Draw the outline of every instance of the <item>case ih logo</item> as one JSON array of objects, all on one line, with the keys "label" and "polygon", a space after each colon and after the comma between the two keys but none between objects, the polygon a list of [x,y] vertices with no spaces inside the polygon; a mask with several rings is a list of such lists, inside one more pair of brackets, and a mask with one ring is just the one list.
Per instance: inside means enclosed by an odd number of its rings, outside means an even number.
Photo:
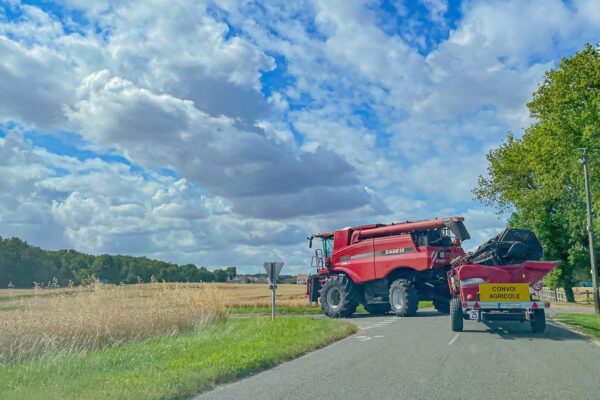
[{"label": "case ih logo", "polygon": [[384,251],[384,254],[387,255],[402,254],[404,253],[406,249],[404,248],[399,248],[397,249],[389,249]]}]

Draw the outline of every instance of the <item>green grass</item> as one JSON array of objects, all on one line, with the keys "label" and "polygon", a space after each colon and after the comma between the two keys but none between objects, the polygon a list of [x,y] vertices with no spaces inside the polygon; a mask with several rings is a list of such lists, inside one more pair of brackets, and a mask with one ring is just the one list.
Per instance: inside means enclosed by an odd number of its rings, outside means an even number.
[{"label": "green grass", "polygon": [[593,303],[589,304],[585,303],[563,302],[551,302],[551,305],[554,306],[554,305],[561,306],[578,306],[589,307],[593,308],[594,306],[594,304]]},{"label": "green grass", "polygon": [[[320,306],[315,306],[311,307],[307,306],[277,306],[276,311],[277,314],[286,315],[317,315],[324,314]],[[228,313],[234,314],[271,315],[271,306],[237,306],[227,308]],[[433,307],[433,306],[431,301],[419,301],[419,309],[424,309]],[[367,313],[362,304],[357,307],[356,313],[361,314]]]},{"label": "green grass", "polygon": [[[301,306],[276,306],[276,314],[281,315],[315,315],[323,313],[320,307],[316,306],[315,307]],[[271,306],[236,306],[227,308],[228,313],[233,314],[248,314],[271,315]]]},{"label": "green grass", "polygon": [[600,317],[594,314],[590,314],[558,313],[553,318],[568,325],[572,326],[577,329],[583,332],[592,336],[597,339],[600,339]]},{"label": "green grass", "polygon": [[342,338],[356,331],[356,326],[342,321],[301,317],[280,317],[273,322],[268,318],[240,318],[207,327],[194,333],[170,337],[163,337],[143,342],[133,343],[80,355],[69,355],[49,357],[8,366],[0,367],[0,396],[3,400],[20,399],[184,399],[223,383],[272,366]]},{"label": "green grass", "polygon": [[10,306],[0,306],[0,312],[12,311],[22,309],[23,307],[16,306],[12,306],[8,305]]},{"label": "green grass", "polygon": [[433,306],[433,305],[432,301],[420,301],[419,304],[419,309],[432,308]]}]

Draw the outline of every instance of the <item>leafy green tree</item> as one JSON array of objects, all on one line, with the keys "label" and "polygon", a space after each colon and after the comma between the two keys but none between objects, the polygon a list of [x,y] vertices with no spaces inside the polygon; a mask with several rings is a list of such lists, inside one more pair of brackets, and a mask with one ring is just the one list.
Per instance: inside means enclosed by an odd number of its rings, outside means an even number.
[{"label": "leafy green tree", "polygon": [[[479,178],[478,186],[474,191],[476,197],[485,203],[511,214],[510,225],[530,227],[535,231],[545,248],[545,258],[560,260],[561,264],[547,279],[547,285],[564,287],[569,301],[573,300],[572,287],[575,283],[575,271],[589,269],[589,259],[585,226],[585,214],[584,191],[579,148],[587,148],[590,152],[591,188],[594,195],[600,195],[600,136],[600,55],[597,48],[587,44],[584,49],[570,58],[564,58],[557,68],[546,72],[544,81],[535,93],[528,107],[534,122],[526,129],[522,138],[517,138],[510,133],[502,144],[488,153],[488,176]],[[593,208],[597,216],[600,202],[594,201]],[[598,227],[599,219],[594,217],[594,228]]]},{"label": "leafy green tree", "polygon": [[55,278],[60,286],[66,286],[70,280],[78,284],[87,280],[92,276],[111,283],[137,283],[139,278],[143,282],[149,282],[153,275],[158,281],[181,282],[212,282],[216,281],[223,282],[236,276],[236,267],[230,267],[212,272],[203,267],[198,268],[193,264],[179,265],[151,259],[144,257],[137,257],[118,255],[108,255],[94,256],[71,250],[47,251],[33,246],[17,238],[4,239],[0,236],[0,288],[7,288],[9,283],[19,288],[30,288],[36,282],[46,285]]},{"label": "leafy green tree", "polygon": [[237,271],[236,267],[227,267],[225,271],[227,275],[228,279],[233,279],[237,275]]},{"label": "leafy green tree", "polygon": [[226,282],[228,277],[228,275],[226,271],[222,269],[217,269],[213,271],[215,277],[215,281],[218,282]]}]

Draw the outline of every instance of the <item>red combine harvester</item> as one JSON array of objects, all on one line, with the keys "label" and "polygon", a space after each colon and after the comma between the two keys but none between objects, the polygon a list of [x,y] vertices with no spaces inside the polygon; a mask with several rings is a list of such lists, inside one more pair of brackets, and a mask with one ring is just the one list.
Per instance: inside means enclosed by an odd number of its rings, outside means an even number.
[{"label": "red combine harvester", "polygon": [[385,225],[377,224],[345,228],[332,232],[315,234],[309,238],[310,248],[315,238],[322,240],[322,246],[315,251],[312,263],[318,273],[310,276],[307,285],[307,292],[311,303],[319,300],[326,315],[333,317],[349,317],[361,302],[369,313],[382,314],[391,311],[399,316],[412,316],[417,312],[419,300],[432,300],[435,308],[442,313],[449,313],[451,296],[447,282],[452,260],[465,256],[460,242],[470,238],[461,217],[445,218]]},{"label": "red combine harvester", "polygon": [[530,321],[533,332],[543,332],[545,328],[545,308],[550,305],[539,300],[534,296],[543,288],[543,277],[557,266],[559,262],[547,261],[537,261],[543,256],[543,249],[534,233],[525,229],[508,229],[482,245],[473,253],[462,259],[456,260],[448,278],[450,290],[453,296],[450,307],[451,330],[458,332],[462,331],[464,319],[470,319],[478,321],[494,321],[503,320]]}]

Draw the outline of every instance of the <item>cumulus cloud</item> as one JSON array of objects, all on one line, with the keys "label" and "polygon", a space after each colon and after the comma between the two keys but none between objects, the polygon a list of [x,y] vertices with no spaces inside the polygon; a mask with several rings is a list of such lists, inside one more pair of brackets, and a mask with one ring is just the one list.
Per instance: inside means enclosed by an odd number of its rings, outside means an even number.
[{"label": "cumulus cloud", "polygon": [[[336,154],[325,149],[318,149],[314,152],[291,152],[269,140],[258,132],[240,130],[232,119],[224,116],[213,117],[197,109],[192,101],[179,99],[165,94],[156,94],[146,89],[136,87],[132,82],[111,75],[105,70],[85,78],[77,91],[79,99],[72,108],[65,110],[69,121],[92,142],[112,146],[133,160],[149,167],[169,166],[185,177],[200,183],[213,193],[231,199],[238,213],[253,216],[282,218],[323,211],[314,206],[316,199],[324,193],[341,209],[359,207],[370,200],[358,186],[353,167]],[[288,195],[288,199],[267,198],[270,195]]]},{"label": "cumulus cloud", "polygon": [[[484,152],[498,143],[509,129],[517,133],[531,121],[524,105],[548,68],[596,38],[600,12],[594,0],[536,2],[511,0],[456,4],[440,0],[422,0],[413,6],[394,0],[389,8],[372,1],[243,2],[224,0],[194,2],[158,0],[103,3],[77,0],[57,0],[61,7],[37,6],[12,2],[0,5],[0,186],[1,235],[18,235],[47,247],[76,247],[83,250],[144,254],[171,260],[211,265],[257,266],[265,258],[283,258],[299,272],[310,259],[301,242],[307,233],[355,224],[462,214],[470,220],[474,242],[493,236],[504,222],[472,201],[471,190],[478,175],[485,172]],[[77,141],[56,147],[35,141],[40,132],[62,138],[66,130]]]},{"label": "cumulus cloud", "polygon": [[[234,214],[228,201],[218,197],[206,197],[200,189],[183,179],[176,179],[154,174],[144,177],[131,167],[118,163],[111,163],[95,158],[80,160],[72,157],[53,154],[34,145],[23,137],[23,133],[13,129],[6,129],[7,135],[0,138],[0,186],[4,189],[0,194],[0,236],[21,236],[37,245],[49,248],[72,248],[97,254],[104,252],[147,255],[182,263],[193,262],[199,265],[224,265],[233,263],[243,266],[251,264],[246,257],[248,247],[260,248],[266,257],[283,248],[302,241],[306,234],[305,229],[297,224],[240,217]],[[227,257],[215,250],[227,248]]]}]

